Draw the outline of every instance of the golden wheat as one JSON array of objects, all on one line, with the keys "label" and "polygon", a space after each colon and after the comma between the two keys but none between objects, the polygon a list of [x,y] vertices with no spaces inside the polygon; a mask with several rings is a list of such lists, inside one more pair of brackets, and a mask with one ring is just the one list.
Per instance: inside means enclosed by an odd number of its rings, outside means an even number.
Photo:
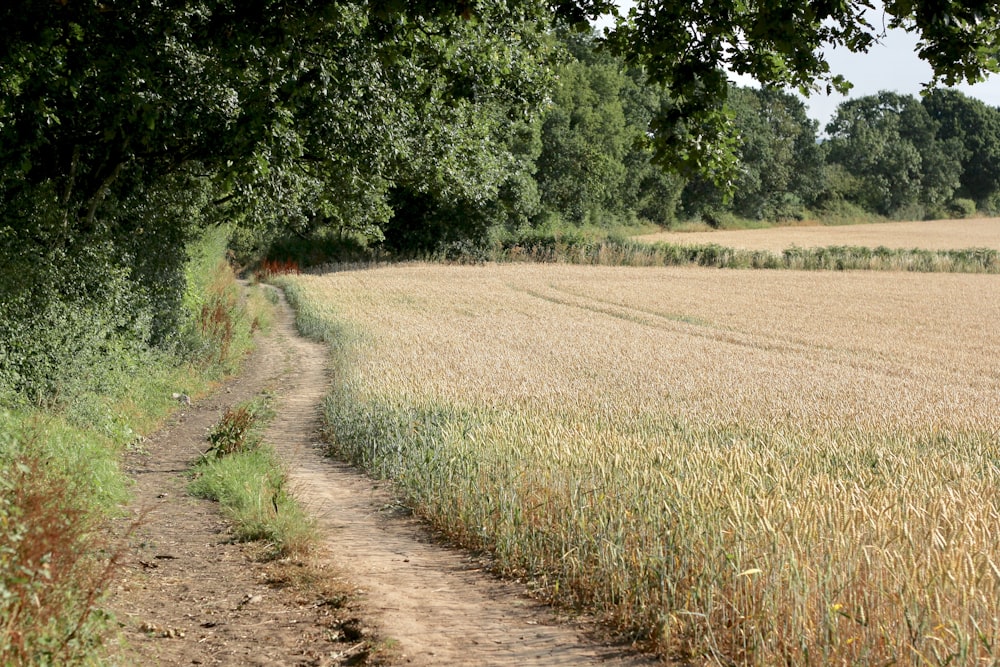
[{"label": "golden wheat", "polygon": [[988,248],[1000,250],[1000,218],[907,222],[897,222],[836,226],[786,226],[761,229],[707,231],[695,232],[663,232],[635,237],[639,240],[651,243],[662,242],[685,245],[714,243],[727,247],[749,250],[764,250],[778,253],[793,246],[808,248],[832,246],[859,246],[875,248],[881,246],[898,249],[957,250],[972,248]]},{"label": "golden wheat", "polygon": [[520,265],[454,267],[415,265],[289,279],[305,311],[358,332],[349,377],[350,405],[330,406],[331,421],[341,424],[342,449],[361,447],[378,457],[422,512],[461,540],[493,549],[502,568],[531,574],[548,595],[606,613],[621,625],[653,638],[663,651],[740,664],[870,664],[892,660],[936,664],[1000,660],[1000,408],[1000,301],[996,276],[863,273],[811,273]]}]

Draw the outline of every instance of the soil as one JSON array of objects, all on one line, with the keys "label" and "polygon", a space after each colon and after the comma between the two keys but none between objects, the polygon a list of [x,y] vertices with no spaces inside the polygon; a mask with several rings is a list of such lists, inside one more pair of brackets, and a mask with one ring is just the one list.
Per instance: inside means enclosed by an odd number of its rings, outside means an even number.
[{"label": "soil", "polygon": [[[121,646],[111,658],[116,663],[151,665],[324,665],[357,664],[526,666],[531,665],[648,665],[656,661],[600,638],[607,637],[590,619],[565,616],[529,598],[523,585],[490,576],[479,557],[444,545],[426,527],[397,504],[390,491],[347,465],[324,457],[320,434],[320,402],[328,384],[325,348],[296,334],[290,310],[282,297],[275,324],[246,363],[245,372],[210,396],[193,401],[127,459],[128,472],[135,478],[134,499],[120,530],[134,525],[122,557],[123,569],[107,607],[120,622]],[[234,543],[216,503],[186,495],[189,464],[208,447],[204,436],[226,408],[267,391],[273,394],[277,414],[263,437],[284,459],[293,493],[315,519],[321,536],[319,548],[306,560],[265,561],[261,545]]]}]

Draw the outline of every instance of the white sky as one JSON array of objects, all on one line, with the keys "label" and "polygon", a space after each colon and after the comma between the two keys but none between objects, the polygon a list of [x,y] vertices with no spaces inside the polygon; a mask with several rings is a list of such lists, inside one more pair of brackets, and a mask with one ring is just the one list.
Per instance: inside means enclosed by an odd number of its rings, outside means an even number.
[{"label": "white sky", "polygon": [[[931,79],[931,67],[916,55],[917,37],[899,29],[888,31],[885,38],[865,54],[856,54],[844,49],[828,50],[827,56],[833,75],[840,74],[855,85],[847,96],[837,94],[829,95],[814,93],[805,100],[808,115],[821,123],[819,128],[821,135],[840,103],[848,99],[869,95],[885,90],[917,96],[921,91],[924,83]],[[981,100],[991,106],[1000,107],[1000,73],[983,82],[972,86],[962,85],[956,87],[967,95]],[[875,28],[883,24],[879,9],[869,9],[868,14],[869,20]],[[734,77],[737,83],[744,85],[754,85],[753,79]],[[631,4],[629,0],[617,0],[623,11]],[[601,27],[605,22],[598,21],[596,26]]]},{"label": "white sky", "polygon": [[[805,100],[810,116],[819,121],[821,133],[839,105],[844,100],[876,93],[882,90],[887,90],[905,94],[919,95],[924,83],[931,79],[931,68],[915,54],[917,38],[901,30],[889,31],[882,44],[876,45],[866,54],[855,54],[843,49],[828,51],[827,56],[833,73],[843,75],[855,85],[847,96],[836,94],[830,96],[814,94]],[[971,86],[967,85],[955,86],[961,91],[994,107],[1000,107],[1000,75],[994,75],[984,82]]]}]

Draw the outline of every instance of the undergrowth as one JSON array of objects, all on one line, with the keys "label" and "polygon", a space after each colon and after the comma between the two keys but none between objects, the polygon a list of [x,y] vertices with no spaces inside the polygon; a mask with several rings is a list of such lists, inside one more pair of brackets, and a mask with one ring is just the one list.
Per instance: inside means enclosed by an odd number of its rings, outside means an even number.
[{"label": "undergrowth", "polygon": [[4,461],[5,476],[0,479],[0,589],[0,661],[3,665],[35,664],[61,665],[86,662],[100,644],[108,619],[97,607],[98,598],[111,579],[115,565],[112,549],[103,539],[97,514],[87,510],[91,501],[82,489],[61,484],[61,477],[47,469],[47,461],[26,456]]}]

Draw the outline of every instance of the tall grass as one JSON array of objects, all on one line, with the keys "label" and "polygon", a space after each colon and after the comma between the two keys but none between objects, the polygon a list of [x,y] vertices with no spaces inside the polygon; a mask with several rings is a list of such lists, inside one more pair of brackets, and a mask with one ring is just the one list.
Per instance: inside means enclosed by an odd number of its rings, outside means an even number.
[{"label": "tall grass", "polygon": [[240,541],[260,541],[267,544],[269,557],[276,558],[306,553],[315,541],[315,531],[310,520],[286,489],[287,474],[279,458],[270,445],[262,442],[263,430],[274,414],[267,396],[263,395],[253,400],[227,410],[220,421],[209,433],[210,448],[195,463],[189,488],[193,495],[218,501],[232,524],[234,537]]},{"label": "tall grass", "polygon": [[0,411],[0,539],[0,663],[7,665],[34,664],[70,664],[88,662],[100,643],[106,620],[97,608],[98,596],[110,580],[114,563],[113,552],[102,535],[99,517],[111,504],[124,498],[125,488],[114,459],[99,438],[56,419],[39,422],[32,418]]},{"label": "tall grass", "polygon": [[543,262],[619,266],[694,266],[737,269],[852,270],[981,273],[1000,273],[1000,252],[990,248],[978,248],[955,250],[895,249],[882,246],[871,248],[860,246],[832,246],[813,248],[791,247],[779,253],[763,250],[746,250],[714,244],[693,244],[647,243],[640,241],[613,238],[589,240],[575,238],[564,239],[554,238],[533,238],[526,243],[511,242],[493,254],[497,262]]},{"label": "tall grass", "polygon": [[997,344],[991,277],[864,274],[737,273],[561,267],[408,267],[284,281],[309,332],[338,342],[339,380],[325,403],[332,449],[393,482],[411,505],[461,543],[493,551],[499,569],[532,578],[541,593],[565,604],[595,611],[669,656],[709,663],[751,665],[992,664],[1000,660],[1000,531],[1000,475],[997,379],[980,352]]}]

